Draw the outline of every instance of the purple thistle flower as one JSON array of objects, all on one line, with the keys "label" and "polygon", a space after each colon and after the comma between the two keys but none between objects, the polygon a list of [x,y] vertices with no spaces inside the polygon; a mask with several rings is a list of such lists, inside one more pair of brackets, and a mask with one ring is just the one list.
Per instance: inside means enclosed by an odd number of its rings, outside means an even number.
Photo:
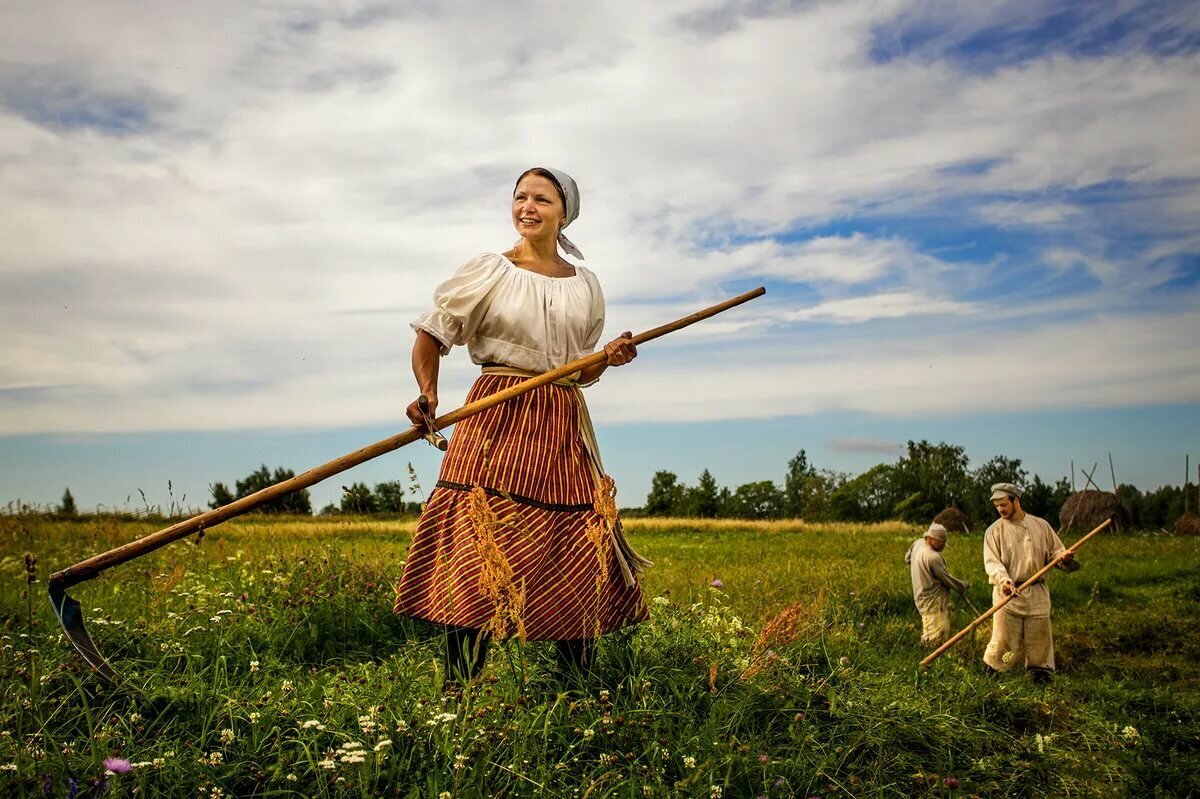
[{"label": "purple thistle flower", "polygon": [[724,587],[723,581],[718,578],[710,581],[710,586],[715,588],[720,589]]},{"label": "purple thistle flower", "polygon": [[128,773],[133,769],[129,760],[121,758],[110,757],[103,761],[104,768],[116,774],[123,774]]},{"label": "purple thistle flower", "polygon": [[77,792],[78,788],[78,784],[76,780],[71,776],[68,780],[68,787],[69,791],[68,795],[68,799],[75,799]]}]

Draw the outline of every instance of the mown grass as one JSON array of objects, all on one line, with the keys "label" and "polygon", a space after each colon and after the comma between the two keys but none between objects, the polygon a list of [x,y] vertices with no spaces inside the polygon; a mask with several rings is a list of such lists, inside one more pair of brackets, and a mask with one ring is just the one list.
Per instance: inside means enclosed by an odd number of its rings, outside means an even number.
[{"label": "mown grass", "polygon": [[[390,614],[392,586],[399,574],[413,523],[356,519],[316,520],[240,519],[210,531],[199,543],[177,543],[73,589],[97,641],[129,683],[118,691],[98,681],[64,641],[45,598],[45,577],[53,570],[154,530],[154,525],[103,518],[58,522],[29,516],[0,518],[0,794],[41,796],[111,796],[544,796],[548,797],[1167,796],[1200,795],[1200,723],[1197,540],[1146,534],[1100,537],[1080,554],[1086,570],[1052,577],[1060,674],[1050,688],[1035,687],[1022,672],[991,680],[980,672],[981,640],[965,642],[923,673],[903,553],[916,530],[900,524],[873,526],[631,520],[627,529],[635,546],[657,563],[644,580],[653,621],[604,639],[594,680],[581,686],[555,676],[547,644],[495,646],[481,684],[458,699],[442,696],[438,631]],[[987,606],[978,535],[954,537],[946,553],[952,571],[973,581],[974,604]],[[758,632],[787,607],[790,633],[763,643]],[[105,776],[103,759],[116,756],[139,764],[128,774]],[[28,586],[24,554],[37,555],[36,583]],[[964,626],[973,614],[956,610],[955,621]]]}]

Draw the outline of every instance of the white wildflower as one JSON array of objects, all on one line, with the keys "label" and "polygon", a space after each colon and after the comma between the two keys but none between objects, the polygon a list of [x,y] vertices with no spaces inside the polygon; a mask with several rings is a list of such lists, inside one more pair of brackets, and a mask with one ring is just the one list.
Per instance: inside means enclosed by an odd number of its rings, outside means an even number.
[{"label": "white wildflower", "polygon": [[686,768],[690,769],[695,768],[696,764],[696,759],[692,756],[685,756],[683,759],[683,764]]},{"label": "white wildflower", "polygon": [[260,666],[260,662],[257,660],[252,660],[249,664],[250,671],[255,672],[259,671]]},{"label": "white wildflower", "polygon": [[583,737],[585,740],[589,740],[593,738],[595,734],[594,729],[588,728],[583,731]]},{"label": "white wildflower", "polygon": [[379,752],[391,746],[393,742],[389,739],[382,739],[375,744],[374,749],[375,752]]},{"label": "white wildflower", "polygon": [[227,745],[232,744],[235,740],[236,736],[232,729],[223,729],[220,733],[220,739],[223,745]]},{"label": "white wildflower", "polygon": [[334,769],[336,766],[336,762],[331,759],[323,759],[325,760],[318,761],[316,765],[320,768],[325,769]]}]

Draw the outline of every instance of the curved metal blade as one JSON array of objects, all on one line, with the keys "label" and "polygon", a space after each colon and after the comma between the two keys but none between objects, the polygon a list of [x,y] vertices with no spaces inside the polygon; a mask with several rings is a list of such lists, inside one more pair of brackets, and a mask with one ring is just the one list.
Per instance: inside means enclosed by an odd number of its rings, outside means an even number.
[{"label": "curved metal blade", "polygon": [[67,637],[82,656],[101,676],[115,684],[122,682],[120,676],[100,653],[84,624],[80,603],[67,595],[65,587],[52,581],[49,585],[49,593],[52,607]]}]

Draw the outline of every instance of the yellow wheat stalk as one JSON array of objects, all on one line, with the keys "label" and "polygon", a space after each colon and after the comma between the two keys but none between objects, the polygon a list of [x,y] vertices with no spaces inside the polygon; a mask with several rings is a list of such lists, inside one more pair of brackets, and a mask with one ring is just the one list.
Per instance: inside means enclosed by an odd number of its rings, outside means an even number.
[{"label": "yellow wheat stalk", "polygon": [[515,581],[512,567],[497,543],[495,535],[500,525],[499,520],[488,502],[484,489],[476,485],[471,491],[468,498],[468,513],[474,532],[474,543],[481,562],[479,587],[482,593],[493,602],[495,609],[493,616],[485,628],[500,640],[506,639],[513,630],[523,642],[527,636],[523,617],[525,602],[524,581]]}]

